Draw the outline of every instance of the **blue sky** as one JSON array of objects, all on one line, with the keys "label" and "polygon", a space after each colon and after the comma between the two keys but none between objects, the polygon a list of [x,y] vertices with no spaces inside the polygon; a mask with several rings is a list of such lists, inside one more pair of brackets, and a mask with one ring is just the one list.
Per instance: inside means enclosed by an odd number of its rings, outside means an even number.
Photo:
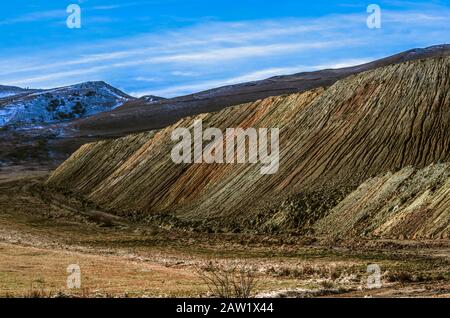
[{"label": "blue sky", "polygon": [[[17,0],[2,3],[0,7],[0,84],[39,88],[63,86],[90,80],[103,80],[135,96],[151,94],[169,97],[186,94],[214,87],[265,78],[276,75],[359,64],[412,48],[445,43],[450,43],[450,1],[411,1],[389,0],[385,1],[265,0],[134,0],[127,1],[85,0],[53,1],[33,0]],[[382,11],[382,29],[369,29],[366,24],[367,6],[372,3],[378,4]],[[68,29],[66,7],[73,2],[81,7],[81,29]]]}]

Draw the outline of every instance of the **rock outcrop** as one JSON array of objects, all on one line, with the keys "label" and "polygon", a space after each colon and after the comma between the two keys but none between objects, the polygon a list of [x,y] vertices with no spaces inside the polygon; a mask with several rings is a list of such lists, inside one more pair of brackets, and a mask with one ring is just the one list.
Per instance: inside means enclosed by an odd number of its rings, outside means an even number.
[{"label": "rock outcrop", "polygon": [[369,179],[332,209],[328,215],[314,225],[316,234],[339,238],[361,236],[402,239],[407,238],[450,238],[450,167],[448,163],[434,164],[422,169],[416,169],[412,167],[407,167],[395,173],[390,172],[384,175]]}]

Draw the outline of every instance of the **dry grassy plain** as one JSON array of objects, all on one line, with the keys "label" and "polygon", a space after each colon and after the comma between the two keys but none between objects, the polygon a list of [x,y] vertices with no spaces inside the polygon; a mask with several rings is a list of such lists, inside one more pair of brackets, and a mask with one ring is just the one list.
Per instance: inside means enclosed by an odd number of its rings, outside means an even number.
[{"label": "dry grassy plain", "polygon": [[[257,283],[252,296],[280,296],[303,297],[317,296],[336,297],[363,297],[367,296],[398,297],[450,297],[450,242],[446,240],[424,241],[376,241],[328,242],[320,239],[288,235],[215,234],[195,233],[132,223],[96,210],[81,200],[46,191],[43,182],[49,173],[45,168],[16,167],[0,170],[0,297],[50,297],[59,296],[92,297],[201,297],[214,296],[206,285],[199,277],[198,272],[211,262],[226,267],[244,266],[253,270]],[[368,264],[379,264],[382,275],[382,289],[367,289],[367,268]],[[68,274],[66,270],[69,264],[78,264],[81,269],[81,289],[67,289],[66,282]]]}]

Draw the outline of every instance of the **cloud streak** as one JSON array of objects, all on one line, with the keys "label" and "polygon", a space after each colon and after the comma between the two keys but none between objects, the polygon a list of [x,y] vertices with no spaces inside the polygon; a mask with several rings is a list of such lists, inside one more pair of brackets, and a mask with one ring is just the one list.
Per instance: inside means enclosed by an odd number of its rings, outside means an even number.
[{"label": "cloud streak", "polygon": [[[10,56],[0,52],[4,67],[0,65],[0,84],[46,88],[65,85],[93,79],[102,79],[129,92],[170,96],[189,93],[213,87],[260,79],[271,76],[332,67],[353,65],[415,47],[450,42],[449,8],[434,6],[425,10],[383,10],[383,29],[370,31],[365,24],[367,13],[334,15],[315,18],[289,18],[270,20],[219,22],[208,22],[160,32],[139,34],[129,37],[80,43],[76,46],[66,46],[56,47],[51,50],[35,50],[31,58],[27,51],[21,55]],[[40,14],[30,14],[10,20],[9,23],[50,18],[60,13],[50,11]],[[121,5],[109,5],[90,8],[102,11],[115,10]]]},{"label": "cloud streak", "polygon": [[58,18],[62,18],[63,20],[66,16],[66,14],[65,10],[50,10],[46,11],[42,11],[34,12],[1,21],[0,22],[0,26],[5,25],[9,25],[19,23],[27,23],[39,21],[43,21]]},{"label": "cloud streak", "polygon": [[233,77],[195,83],[193,84],[176,86],[165,88],[161,90],[151,91],[140,91],[131,93],[135,96],[152,95],[175,96],[182,95],[202,90],[214,88],[222,86],[237,84],[245,82],[250,82],[265,79],[282,74],[287,75],[303,72],[314,71],[324,69],[335,69],[363,64],[372,60],[368,58],[366,59],[356,59],[341,61],[335,64],[324,64],[311,66],[306,65],[302,65],[290,67],[283,67],[263,69]]}]

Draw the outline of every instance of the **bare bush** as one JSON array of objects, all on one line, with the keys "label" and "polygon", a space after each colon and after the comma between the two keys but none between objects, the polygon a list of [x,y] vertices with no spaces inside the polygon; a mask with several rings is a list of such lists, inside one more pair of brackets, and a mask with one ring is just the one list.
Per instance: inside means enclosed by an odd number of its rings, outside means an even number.
[{"label": "bare bush", "polygon": [[248,298],[251,296],[256,284],[255,271],[252,267],[239,266],[225,267],[211,262],[206,266],[197,271],[199,276],[206,284],[211,294],[214,296],[222,298]]}]

